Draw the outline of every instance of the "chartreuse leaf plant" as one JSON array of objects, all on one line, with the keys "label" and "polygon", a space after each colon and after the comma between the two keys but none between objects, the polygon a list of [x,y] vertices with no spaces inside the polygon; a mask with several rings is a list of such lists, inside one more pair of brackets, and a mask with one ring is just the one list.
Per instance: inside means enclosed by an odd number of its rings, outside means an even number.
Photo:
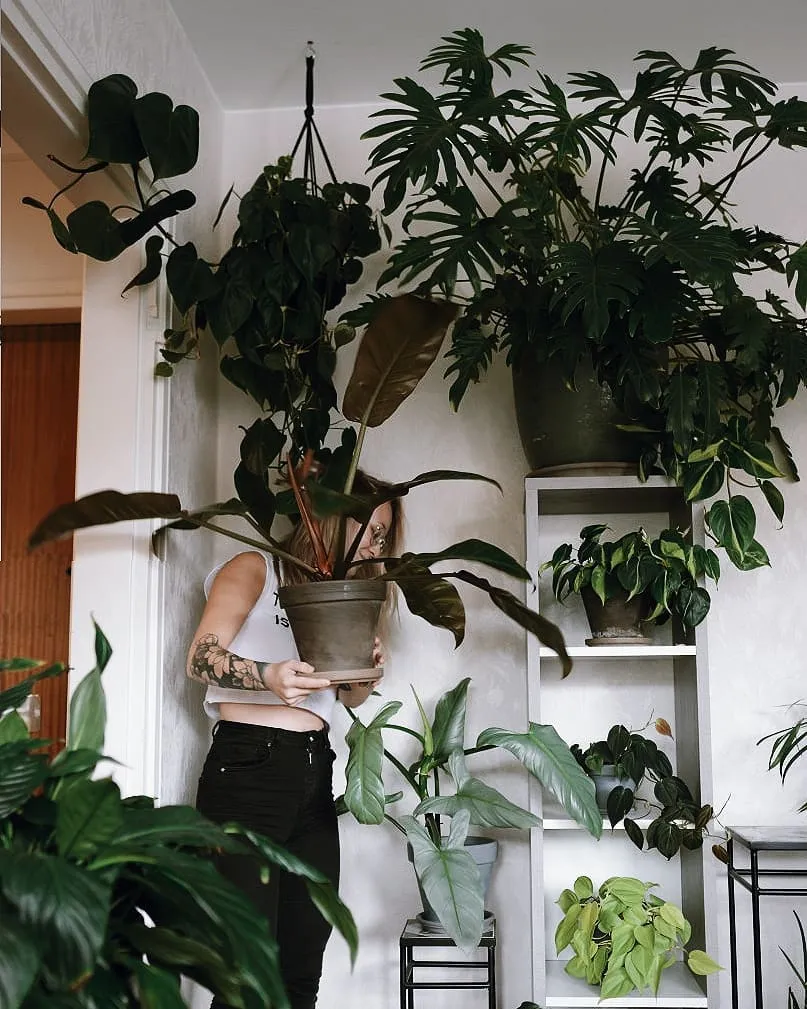
[{"label": "chartreuse leaf plant", "polygon": [[250,901],[214,868],[213,852],[228,852],[257,858],[267,874],[281,868],[302,877],[321,914],[345,937],[354,958],[358,947],[355,922],[328,879],[271,841],[233,824],[217,826],[189,806],[160,806],[146,796],[123,797],[112,778],[97,776],[102,762],[106,714],[101,675],[111,655],[110,644],[95,625],[95,668],[80,682],[71,699],[67,747],[51,759],[44,740],[30,737],[17,711],[37,681],[66,671],[60,664],[48,667],[27,659],[0,660],[0,671],[31,674],[0,694],[0,1004],[6,1009],[139,1009],[181,1009],[186,1005],[179,989],[182,976],[191,977],[235,1009],[289,1006],[280,975],[277,947],[267,920],[259,915]]},{"label": "chartreuse leaf plant", "polygon": [[685,628],[693,628],[703,620],[709,611],[711,600],[708,592],[700,583],[705,577],[717,581],[720,575],[719,559],[713,550],[690,542],[677,530],[667,529],[652,539],[642,527],[611,541],[601,541],[609,526],[600,523],[583,527],[576,550],[569,542],[558,546],[551,559],[541,565],[539,573],[551,569],[553,593],[560,602],[590,587],[603,604],[614,598],[632,599],[644,594],[648,600],[643,623],[663,624],[672,617],[677,617]]},{"label": "chartreuse leaf plant", "polygon": [[564,915],[555,932],[555,945],[558,955],[570,945],[574,955],[564,966],[567,973],[600,988],[600,996],[603,1000],[648,990],[657,996],[663,971],[677,961],[681,954],[691,972],[704,977],[721,969],[703,950],[686,950],[691,934],[691,926],[678,907],[650,892],[658,885],[627,877],[613,877],[605,881],[596,892],[590,877],[582,876],[576,879],[573,888],[563,890],[557,902]]},{"label": "chartreuse leaf plant", "polygon": [[[602,830],[602,817],[596,805],[594,786],[553,726],[530,723],[525,733],[494,727],[483,730],[472,747],[465,744],[468,677],[438,698],[431,720],[415,694],[421,725],[420,731],[391,721],[403,706],[401,701],[388,701],[366,725],[351,711],[352,724],[346,738],[349,750],[345,792],[339,804],[362,824],[391,823],[412,845],[415,871],[424,892],[450,937],[464,950],[478,946],[483,924],[483,895],[477,866],[463,845],[471,823],[478,827],[526,829],[539,824],[538,818],[471,773],[466,759],[494,748],[507,751],[562,804],[571,817],[598,839]],[[391,790],[387,776],[391,773],[404,782],[416,800],[410,814],[400,815],[397,806],[404,792]],[[389,735],[396,731],[415,741],[414,752],[400,758],[388,746]],[[445,832],[441,819],[450,818],[450,828]]]},{"label": "chartreuse leaf plant", "polygon": [[[407,495],[413,489],[439,481],[476,480],[499,486],[495,481],[478,474],[452,470],[427,471],[378,493],[358,495],[352,488],[367,430],[386,421],[417,385],[438,352],[445,330],[454,315],[454,307],[443,305],[439,323],[433,307],[413,296],[385,305],[362,336],[351,377],[344,396],[342,413],[358,427],[344,426],[340,445],[330,453],[327,467],[316,466],[308,453],[298,466],[289,460],[286,470],[299,512],[313,543],[316,560],[313,566],[286,552],[271,528],[275,519],[274,497],[265,512],[237,500],[192,511],[184,509],[176,494],[101,492],[57,508],[38,525],[29,540],[31,547],[85,527],[133,519],[168,519],[169,527],[210,529],[304,569],[312,581],[345,578],[357,562],[355,554],[374,510],[383,502]],[[481,575],[462,566],[462,562],[470,562],[522,581],[530,581],[524,565],[495,545],[474,537],[434,551],[379,558],[384,570],[377,577],[397,584],[409,609],[432,625],[449,629],[458,647],[465,635],[465,609],[455,581],[480,589],[505,616],[535,635],[561,657],[564,674],[572,668],[562,635],[556,625],[526,606],[509,590],[496,586]],[[323,541],[319,522],[328,515],[341,516],[341,531],[329,550]],[[231,529],[216,520],[222,515],[236,515],[247,525],[247,534]],[[361,527],[351,543],[345,541],[346,516],[352,516]],[[434,566],[447,564],[451,569],[432,571]]]},{"label": "chartreuse leaf plant", "polygon": [[769,562],[755,536],[755,512],[744,486],[756,486],[780,522],[785,504],[776,480],[798,475],[787,443],[776,422],[776,410],[796,396],[807,377],[807,323],[803,311],[807,305],[807,247],[803,235],[783,236],[744,218],[733,204],[737,182],[755,164],[807,146],[807,100],[779,94],[777,86],[726,48],[708,47],[684,63],[668,51],[644,50],[638,54],[635,82],[626,92],[598,69],[570,73],[566,88],[542,71],[530,46],[510,43],[489,52],[478,29],[466,28],[445,36],[421,63],[419,76],[397,78],[365,136],[375,143],[370,158],[387,216],[403,211],[403,230],[380,281],[384,294],[394,295],[402,286],[422,295],[447,297],[461,308],[449,352],[450,400],[458,407],[470,383],[480,380],[498,351],[517,369],[525,358],[559,363],[571,383],[578,363],[587,360],[641,436],[640,477],[659,470],[674,479],[691,501],[724,495],[707,510],[707,525],[734,565],[747,570]]}]

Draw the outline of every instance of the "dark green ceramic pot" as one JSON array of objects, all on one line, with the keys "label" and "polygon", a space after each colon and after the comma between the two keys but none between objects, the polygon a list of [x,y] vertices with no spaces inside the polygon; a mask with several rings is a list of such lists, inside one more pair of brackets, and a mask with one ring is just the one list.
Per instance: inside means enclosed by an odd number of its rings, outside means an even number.
[{"label": "dark green ceramic pot", "polygon": [[525,355],[519,368],[513,368],[513,384],[517,422],[523,448],[532,471],[573,472],[586,469],[634,473],[640,452],[635,438],[614,426],[626,420],[616,409],[609,388],[598,383],[592,365],[587,361],[579,363],[575,377],[576,389],[570,390],[566,385],[562,368],[554,359],[538,364],[531,355]]}]

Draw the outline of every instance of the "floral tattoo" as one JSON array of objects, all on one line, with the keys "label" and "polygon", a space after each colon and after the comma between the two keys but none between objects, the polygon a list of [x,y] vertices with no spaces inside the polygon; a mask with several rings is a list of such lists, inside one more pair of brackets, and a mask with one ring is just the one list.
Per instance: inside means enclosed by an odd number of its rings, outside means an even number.
[{"label": "floral tattoo", "polygon": [[217,636],[213,634],[207,634],[200,637],[195,645],[189,666],[189,672],[192,677],[204,683],[227,688],[254,690],[265,690],[266,686],[262,677],[263,669],[267,664],[243,658],[222,647]]}]

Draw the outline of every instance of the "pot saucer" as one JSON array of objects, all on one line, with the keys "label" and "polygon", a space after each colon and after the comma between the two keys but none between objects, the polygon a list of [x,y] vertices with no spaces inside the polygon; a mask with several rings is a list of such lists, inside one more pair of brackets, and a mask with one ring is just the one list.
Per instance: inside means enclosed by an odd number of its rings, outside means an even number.
[{"label": "pot saucer", "polygon": [[[439,920],[433,920],[425,918],[422,912],[416,915],[416,920],[423,931],[430,934],[439,935],[445,935],[446,931],[442,924]],[[482,929],[483,935],[490,930],[494,917],[493,912],[485,910],[484,915]]]},{"label": "pot saucer", "polygon": [[585,645],[592,647],[623,646],[647,646],[653,644],[653,639],[645,636],[609,636],[605,637],[595,637],[585,639]]},{"label": "pot saucer", "polygon": [[327,671],[318,669],[314,673],[310,674],[312,678],[318,678],[327,680],[332,684],[349,684],[359,682],[365,682],[383,679],[383,667],[373,667],[369,668]]}]

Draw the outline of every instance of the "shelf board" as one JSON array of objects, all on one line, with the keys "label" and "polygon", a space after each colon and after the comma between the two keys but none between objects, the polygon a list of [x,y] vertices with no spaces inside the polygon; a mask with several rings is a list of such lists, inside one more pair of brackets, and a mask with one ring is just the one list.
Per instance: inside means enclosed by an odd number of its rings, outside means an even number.
[{"label": "shelf board", "polygon": [[[567,647],[567,651],[572,658],[594,658],[613,659],[636,658],[671,658],[696,655],[696,646],[683,644],[669,645],[657,645],[601,646],[576,645]],[[551,649],[542,646],[539,653],[541,658],[558,659],[557,654]]]},{"label": "shelf board", "polygon": [[588,985],[584,980],[571,977],[565,971],[563,961],[551,960],[546,962],[546,977],[547,981],[545,1006],[549,1009],[580,1009],[584,1007],[616,1009],[639,1009],[643,1007],[658,1009],[699,1009],[708,1005],[707,998],[692,974],[680,961],[663,971],[658,996],[647,993],[633,992],[627,996],[611,999],[604,1003],[599,1001],[599,989]]},{"label": "shelf board", "polygon": [[[573,830],[580,830],[584,829],[580,824],[570,818],[558,817],[545,817],[542,822],[544,830],[566,831]],[[612,828],[605,813],[603,823],[603,833],[612,831],[625,831],[624,821],[620,821],[616,826]],[[652,818],[643,818],[635,819],[634,821],[644,832],[652,822]]]}]

